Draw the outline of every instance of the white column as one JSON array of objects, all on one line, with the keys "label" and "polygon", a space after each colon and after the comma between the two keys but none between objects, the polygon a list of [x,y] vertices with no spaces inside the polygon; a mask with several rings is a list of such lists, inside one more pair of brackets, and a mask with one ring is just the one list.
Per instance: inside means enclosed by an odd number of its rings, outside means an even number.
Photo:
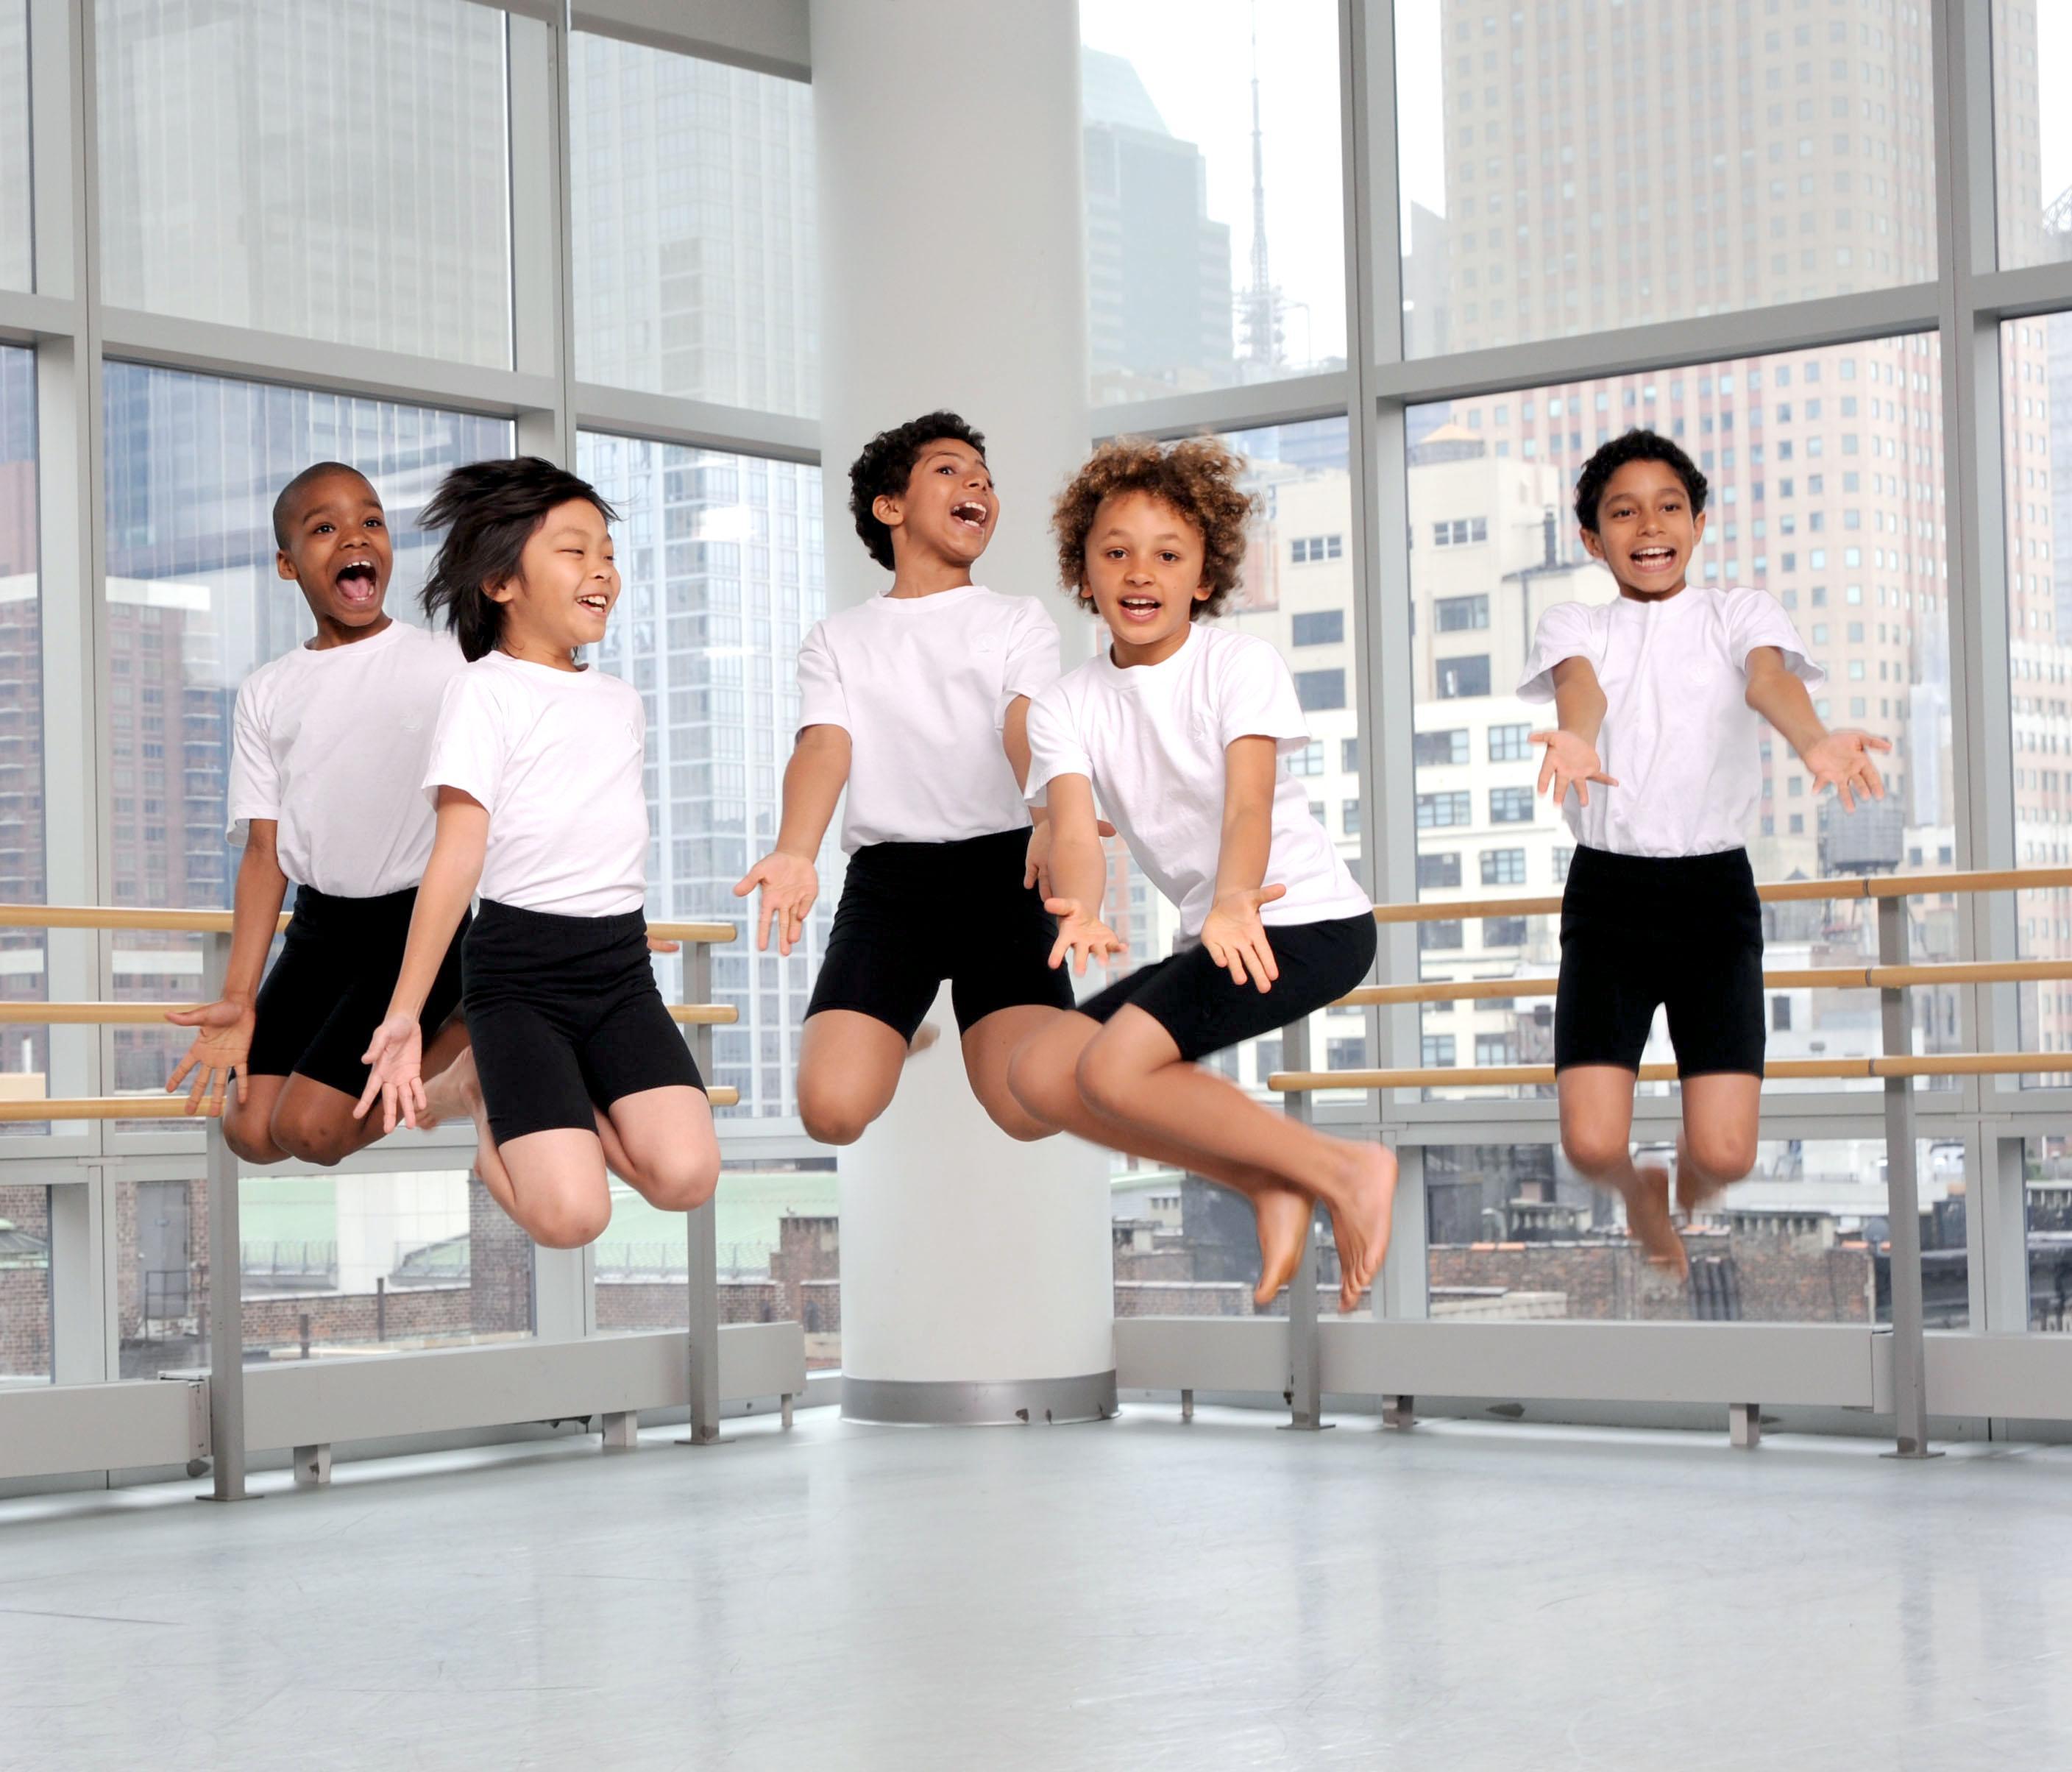
[{"label": "white column", "polygon": [[[1050,500],[1084,455],[1088,434],[1077,6],[1069,2],[947,9],[928,0],[813,0],[811,20],[820,208],[823,360],[822,434],[829,604],[837,608],[883,590],[886,577],[854,537],[846,466],[874,432],[936,408],[953,409],[985,434],[1003,512],[978,576],[997,590],[1049,598],[1072,648],[1074,613],[1058,589],[1046,529]],[[842,1338],[847,1412],[870,1418],[957,1421],[1083,1417],[1112,1408],[1112,1268],[1106,1155],[1061,1138],[1022,1145],[995,1129],[968,1093],[946,991],[933,1011],[944,1042],[910,1064],[891,1110],[840,1159]],[[940,917],[944,944],[983,943],[987,931],[956,927],[954,907],[915,907]]]}]

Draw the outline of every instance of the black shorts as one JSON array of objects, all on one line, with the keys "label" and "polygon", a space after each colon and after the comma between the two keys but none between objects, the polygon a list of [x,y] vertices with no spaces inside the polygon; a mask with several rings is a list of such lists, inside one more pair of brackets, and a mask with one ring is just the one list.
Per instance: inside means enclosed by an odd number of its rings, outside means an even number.
[{"label": "black shorts", "polygon": [[1250,982],[1240,985],[1199,946],[1137,969],[1076,1006],[1079,1013],[1104,1024],[1127,1004],[1145,1010],[1174,1038],[1182,1059],[1189,1063],[1288,1026],[1344,996],[1360,983],[1374,962],[1379,936],[1371,914],[1265,929],[1279,973],[1268,992]]},{"label": "black shorts", "polygon": [[1067,970],[1048,964],[1057,929],[1036,890],[1022,886],[1030,833],[1026,828],[945,843],[897,842],[865,845],[853,854],[807,1016],[837,1009],[870,1015],[911,1040],[948,977],[960,1034],[998,1009],[1033,1004],[1070,1009],[1074,997]]},{"label": "black shorts", "polygon": [[464,1007],[492,1135],[498,1143],[549,1129],[595,1129],[595,1112],[628,1095],[666,1086],[705,1087],[681,1032],[668,1012],[653,976],[642,911],[602,917],[570,916],[519,908],[484,898],[464,949]]},{"label": "black shorts", "polygon": [[[370,1074],[360,1058],[385,1015],[401,967],[416,898],[415,888],[370,898],[329,895],[299,885],[282,947],[256,999],[254,1032],[248,1060],[249,1075],[274,1076],[302,1075],[358,1098]],[[469,924],[465,915],[442,963],[420,1017],[422,1037],[428,1043],[458,1007],[461,994],[461,944]]]},{"label": "black shorts", "polygon": [[1572,859],[1564,895],[1560,936],[1562,956],[1555,1018],[1555,1067],[1593,1064],[1638,1069],[1658,1005],[1665,1007],[1679,1077],[1719,1073],[1762,1074],[1766,1041],[1761,909],[1747,853],[1743,849],[1679,858],[1632,857],[1579,846]]}]

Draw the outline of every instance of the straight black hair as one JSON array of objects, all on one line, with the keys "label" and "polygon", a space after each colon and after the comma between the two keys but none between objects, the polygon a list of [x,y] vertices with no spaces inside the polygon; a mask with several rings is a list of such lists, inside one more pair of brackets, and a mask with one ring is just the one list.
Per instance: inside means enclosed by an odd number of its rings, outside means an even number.
[{"label": "straight black hair", "polygon": [[447,530],[420,597],[426,617],[443,622],[458,637],[464,656],[472,662],[499,647],[504,630],[504,607],[487,594],[486,586],[516,577],[524,545],[553,508],[579,500],[591,504],[609,523],[619,514],[590,483],[539,457],[523,456],[469,464],[450,472],[418,517],[420,528]]}]

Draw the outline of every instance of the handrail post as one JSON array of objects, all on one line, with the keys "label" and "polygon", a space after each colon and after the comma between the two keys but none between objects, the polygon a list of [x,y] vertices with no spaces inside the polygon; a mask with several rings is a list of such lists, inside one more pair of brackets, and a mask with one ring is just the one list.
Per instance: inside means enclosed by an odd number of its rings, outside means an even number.
[{"label": "handrail post", "polygon": [[[719,1311],[715,1198],[686,1215],[689,1429],[683,1444],[702,1446],[720,1440]],[[694,1003],[711,1003],[713,971],[709,943],[686,942],[683,970],[689,998]],[[686,1031],[701,1076],[709,1087],[713,1080],[713,1038],[709,1023],[693,1023]]]},{"label": "handrail post", "polygon": [[[1287,1429],[1317,1432],[1326,1425],[1322,1420],[1321,1374],[1318,1293],[1318,1254],[1314,1205],[1305,1217],[1301,1255],[1289,1289],[1288,1344],[1291,1371],[1289,1399],[1291,1413]],[[1306,1017],[1283,1029],[1283,1068],[1307,1071],[1311,1058],[1309,1022]],[[1285,1096],[1285,1112],[1299,1123],[1308,1125],[1314,1119],[1313,1097],[1308,1091],[1294,1091]]]},{"label": "handrail post", "polygon": [[[247,1494],[241,1305],[241,1252],[238,1159],[226,1141],[220,1114],[207,1118],[204,1130],[209,1248],[208,1288],[210,1360],[208,1396],[213,1488],[203,1499],[230,1503],[251,1499]],[[211,1000],[220,995],[227,972],[231,936],[220,931],[204,936],[206,992]]]},{"label": "handrail post", "polygon": [[[1887,1076],[1884,1083],[1896,1451],[1889,1456],[1914,1460],[1941,1455],[1929,1449],[1914,1081],[1910,1076]],[[1908,946],[1907,899],[1894,895],[1877,901],[1880,964],[1893,966],[1906,964]],[[1883,1050],[1889,1056],[1904,1055],[1912,1051],[1907,992],[1901,987],[1881,989]]]}]

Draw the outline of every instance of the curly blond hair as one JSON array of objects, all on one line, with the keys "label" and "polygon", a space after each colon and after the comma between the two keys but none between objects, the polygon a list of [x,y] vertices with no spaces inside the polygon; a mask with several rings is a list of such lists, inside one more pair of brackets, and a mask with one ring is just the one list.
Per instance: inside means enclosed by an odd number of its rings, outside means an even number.
[{"label": "curly blond hair", "polygon": [[1084,610],[1095,608],[1087,589],[1085,548],[1099,508],[1108,498],[1133,492],[1141,492],[1171,507],[1202,535],[1204,548],[1202,580],[1212,594],[1192,606],[1190,616],[1219,614],[1238,586],[1254,500],[1239,483],[1246,463],[1214,437],[1202,436],[1165,444],[1140,438],[1120,438],[1100,446],[1059,496],[1052,513],[1061,581]]}]

